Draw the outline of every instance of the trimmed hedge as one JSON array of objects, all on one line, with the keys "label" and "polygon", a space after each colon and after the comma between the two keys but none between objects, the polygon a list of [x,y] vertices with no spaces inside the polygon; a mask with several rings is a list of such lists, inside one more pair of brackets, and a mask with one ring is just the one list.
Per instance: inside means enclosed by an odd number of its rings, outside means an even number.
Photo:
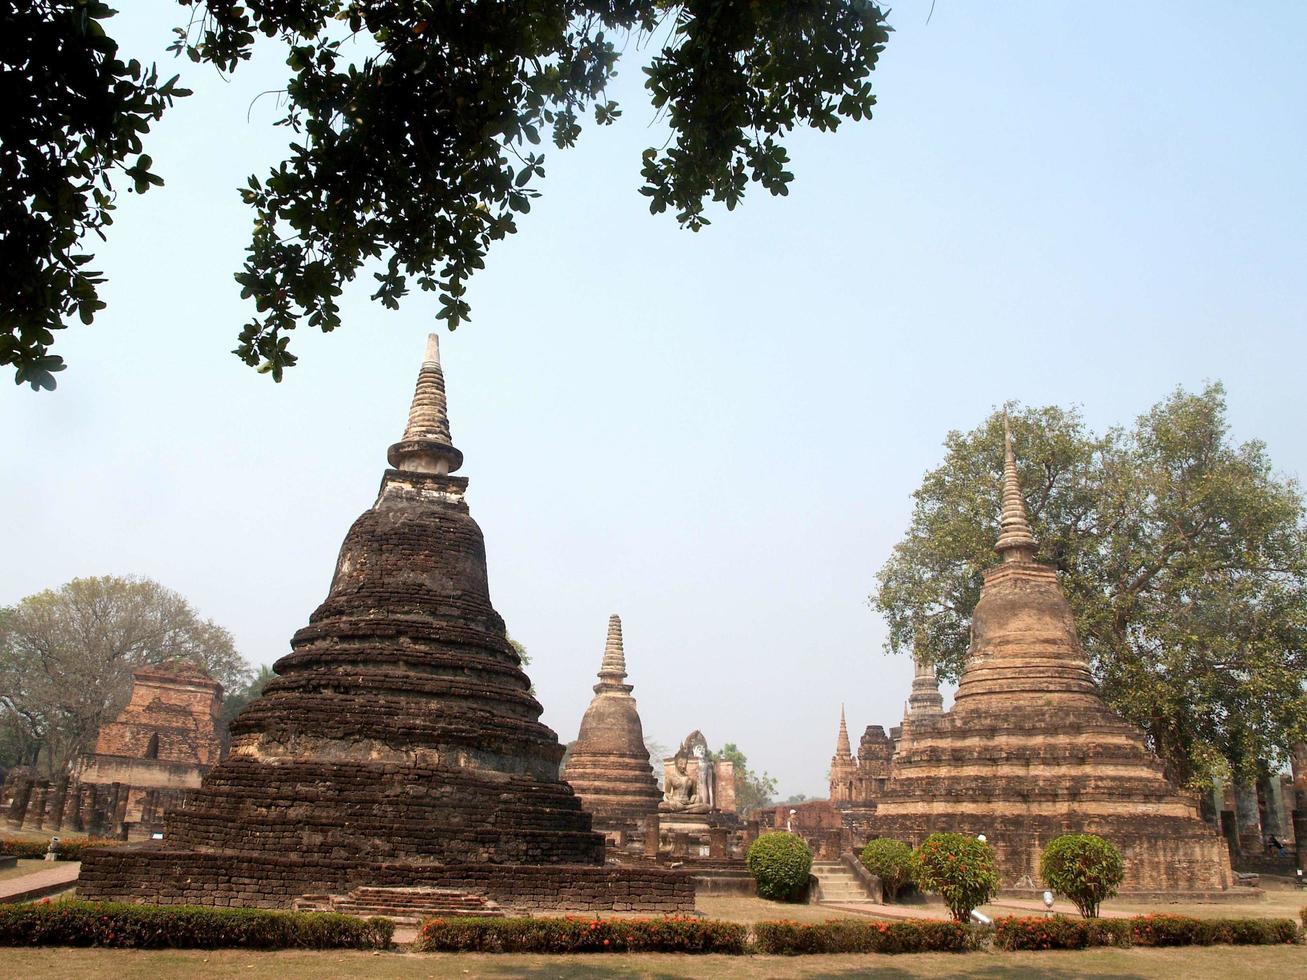
[{"label": "trimmed hedge", "polygon": [[994,947],[1001,950],[1080,949],[1105,946],[1125,947],[1134,946],[1149,947],[1226,944],[1235,945],[1273,945],[1297,942],[1298,926],[1290,919],[1266,919],[1244,918],[1200,919],[1184,916],[1162,914],[1141,916],[1125,919],[1075,919],[1064,916],[997,918],[994,923]]},{"label": "trimmed hedge", "polygon": [[810,848],[799,835],[783,831],[762,833],[749,847],[746,856],[746,864],[757,885],[758,895],[766,900],[793,901],[801,898],[808,885],[813,856]]},{"label": "trimmed hedge", "polygon": [[955,833],[932,833],[913,853],[913,875],[917,886],[923,890],[940,894],[956,922],[967,922],[973,910],[989,902],[999,891],[1000,878],[995,867],[994,850],[988,842],[966,835]]},{"label": "trimmed hedge", "polygon": [[1097,917],[1102,902],[1116,895],[1124,877],[1124,862],[1118,849],[1107,840],[1092,834],[1069,834],[1060,836],[1049,843],[1042,853],[1040,864],[1041,877],[1054,892],[1070,899],[1085,919]]},{"label": "trimmed hedge", "polygon": [[[119,846],[127,842],[121,840],[84,837],[78,838],[61,838],[56,848],[56,860],[80,860],[82,850],[93,847],[106,847]],[[21,859],[43,859],[49,847],[49,840],[35,840],[11,838],[0,839],[0,853],[15,855]]]},{"label": "trimmed hedge", "polygon": [[237,908],[226,909],[189,906],[158,906],[49,900],[43,902],[0,906],[0,946],[94,946],[147,949],[166,948],[236,948],[381,949],[389,946],[395,925],[385,918],[364,919],[327,912],[292,912]]},{"label": "trimmed hedge", "polygon": [[880,922],[861,919],[844,919],[818,923],[803,923],[792,921],[774,921],[754,923],[754,951],[765,954],[790,955],[844,953],[873,953],[962,952],[979,948],[983,933],[973,927],[952,921],[925,920],[909,922]]},{"label": "trimmed hedge", "polygon": [[428,952],[562,953],[645,952],[744,954],[748,949],[748,931],[745,925],[722,921],[670,916],[638,919],[589,919],[577,917],[547,918],[496,918],[454,917],[430,919],[421,926],[414,948]]},{"label": "trimmed hedge", "polygon": [[887,901],[895,901],[900,891],[913,881],[913,849],[905,842],[888,838],[876,838],[867,843],[860,855],[860,862],[870,873],[880,877]]}]

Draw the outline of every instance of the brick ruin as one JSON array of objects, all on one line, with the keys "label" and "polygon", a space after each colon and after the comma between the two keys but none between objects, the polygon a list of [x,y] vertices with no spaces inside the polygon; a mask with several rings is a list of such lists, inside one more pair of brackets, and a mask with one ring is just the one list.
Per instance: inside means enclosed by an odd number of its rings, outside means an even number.
[{"label": "brick ruin", "polygon": [[888,734],[881,725],[868,725],[860,739],[857,757],[852,754],[842,705],[836,755],[832,758],[829,783],[829,803],[842,816],[843,825],[856,837],[863,839],[873,836],[872,822],[877,803],[888,781],[893,757],[902,728],[892,728]]},{"label": "brick ruin", "polygon": [[635,699],[631,696],[632,686],[625,682],[627,675],[621,623],[617,615],[610,616],[607,636],[594,696],[581,721],[578,737],[569,756],[563,775],[593,819],[593,829],[604,833],[609,845],[622,846],[637,839],[647,817],[657,813],[662,796],[654,776]]},{"label": "brick ruin", "polygon": [[219,728],[223,688],[193,665],[173,665],[135,670],[129,701],[117,718],[100,729],[94,751],[75,758],[68,772],[52,779],[39,779],[29,770],[13,770],[6,781],[0,805],[10,829],[49,832],[75,832],[133,840],[147,839],[163,829],[163,811],[180,804],[188,792],[199,787],[203,776],[220,760]]},{"label": "brick ruin", "polygon": [[1038,887],[1038,858],[1044,845],[1065,832],[1091,832],[1108,839],[1122,851],[1127,872],[1122,891],[1215,893],[1232,886],[1226,843],[1199,816],[1196,801],[1176,790],[1165,778],[1161,764],[1146,745],[1143,732],[1111,711],[1099,695],[1054,569],[1035,561],[1036,545],[1027,520],[1010,440],[1006,442],[1001,533],[996,547],[1002,562],[985,573],[981,597],[973,615],[971,647],[952,710],[932,715],[910,715],[894,755],[889,779],[875,806],[874,832],[917,844],[933,831],[984,834],[995,848],[1005,888]]},{"label": "brick ruin", "polygon": [[86,898],[177,904],[289,907],[302,894],[342,894],[360,887],[437,887],[467,890],[510,908],[692,910],[694,886],[687,875],[660,869],[605,869],[603,839],[558,771],[563,749],[553,731],[538,721],[542,710],[489,597],[483,537],[465,502],[466,478],[454,475],[463,458],[451,441],[436,336],[430,336],[403,439],[391,446],[378,497],[346,535],[327,597],[291,641],[291,652],[273,666],[277,675],[232,724],[230,753],[181,807],[166,814],[163,841],[90,852],[84,859],[79,891]]}]

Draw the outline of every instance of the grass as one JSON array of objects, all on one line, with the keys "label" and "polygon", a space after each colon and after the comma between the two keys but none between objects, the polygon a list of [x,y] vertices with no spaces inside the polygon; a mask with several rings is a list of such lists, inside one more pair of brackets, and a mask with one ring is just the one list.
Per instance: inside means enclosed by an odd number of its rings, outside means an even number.
[{"label": "grass", "polygon": [[126,980],[156,980],[231,977],[277,980],[318,980],[323,977],[385,978],[514,977],[711,977],[715,980],[757,980],[761,977],[849,977],[874,976],[892,978],[1059,978],[1083,976],[1109,977],[1118,980],[1183,976],[1187,980],[1203,980],[1260,974],[1290,977],[1307,970],[1307,951],[1302,947],[1213,947],[1176,949],[1095,950],[1074,952],[816,956],[797,958],[664,955],[659,954],[570,956],[368,953],[355,952],[129,951],[66,949],[9,949],[2,954],[5,974],[31,980],[48,977],[111,978]]},{"label": "grass", "polygon": [[39,859],[20,859],[14,868],[0,869],[0,880],[13,879],[50,868],[52,864]]}]

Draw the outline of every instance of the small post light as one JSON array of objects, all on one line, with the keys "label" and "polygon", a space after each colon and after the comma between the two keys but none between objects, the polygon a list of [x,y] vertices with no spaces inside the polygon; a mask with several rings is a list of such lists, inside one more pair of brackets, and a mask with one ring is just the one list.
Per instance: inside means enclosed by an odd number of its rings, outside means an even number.
[{"label": "small post light", "polygon": [[1054,896],[1052,892],[1048,890],[1043,892],[1043,901],[1047,912],[1051,914],[1054,902]]},{"label": "small post light", "polygon": [[987,839],[983,833],[977,835],[977,840],[982,843],[986,843]]}]

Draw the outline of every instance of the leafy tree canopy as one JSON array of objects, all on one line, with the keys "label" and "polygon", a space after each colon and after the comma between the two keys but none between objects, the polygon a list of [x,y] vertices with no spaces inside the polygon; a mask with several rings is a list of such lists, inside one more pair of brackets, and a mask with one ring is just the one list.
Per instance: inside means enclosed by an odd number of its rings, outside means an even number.
[{"label": "leafy tree canopy", "polygon": [[[696,230],[707,224],[706,202],[737,206],[751,180],[782,196],[793,178],[782,139],[801,125],[824,131],[870,116],[875,100],[868,78],[889,35],[884,12],[868,0],[469,0],[178,0],[190,13],[171,50],[232,73],[249,57],[259,34],[282,46],[289,71],[280,123],[294,134],[288,158],[268,175],[251,176],[241,195],[254,212],[254,230],[237,282],[256,312],[240,333],[235,354],[278,380],[295,361],[287,334],[302,322],[329,332],[340,325],[338,296],[365,268],[375,279],[374,299],[394,309],[413,284],[440,297],[439,316],[452,330],[470,317],[465,286],[492,243],[517,230],[516,217],[529,211],[544,169],[546,140],[561,149],[576,144],[585,115],[606,126],[622,111],[604,92],[624,48],[660,45],[645,70],[650,101],[672,131],[666,144],[643,152],[641,190],[654,214],[672,210],[681,226]],[[0,0],[0,65],[26,81],[10,94],[0,132],[0,218],[5,246],[0,303],[0,364],[15,364],[18,381],[52,388],[63,359],[50,352],[55,332],[73,312],[88,324],[103,305],[80,243],[87,231],[102,232],[114,204],[110,175],[121,174],[138,193],[162,182],[142,151],[142,135],[183,90],[120,55],[104,24],[114,13],[96,0]]]},{"label": "leafy tree canopy", "polygon": [[60,772],[74,755],[92,747],[100,727],[119,713],[130,695],[133,669],[143,666],[159,666],[184,661],[200,667],[230,692],[244,692],[253,672],[236,650],[230,633],[212,621],[202,619],[181,595],[147,579],[106,577],[75,579],[58,588],[26,597],[0,617],[0,732],[0,745],[15,754],[0,763],[37,765],[47,776]]},{"label": "leafy tree canopy", "polygon": [[[1262,442],[1232,443],[1228,436],[1224,388],[1214,383],[1196,395],[1179,389],[1126,429],[1093,435],[1075,409],[1010,407],[1022,489],[1040,548],[1038,558],[1057,567],[1094,671],[1111,706],[1145,729],[1174,781],[1197,786],[1230,767],[1241,780],[1278,765],[1291,742],[1302,740],[1307,724],[1307,526],[1298,485],[1275,475]],[[1004,416],[998,411],[970,433],[949,432],[943,465],[927,474],[916,493],[911,527],[879,574],[871,605],[887,617],[891,651],[918,650],[948,678],[957,679],[965,663],[972,612],[979,598],[982,571],[995,563]]]},{"label": "leafy tree canopy", "polygon": [[709,753],[712,759],[729,761],[733,764],[736,810],[742,816],[747,816],[772,804],[776,792],[777,780],[765,772],[760,774],[751,770],[748,765],[747,758],[734,742],[729,742],[718,752]]}]

